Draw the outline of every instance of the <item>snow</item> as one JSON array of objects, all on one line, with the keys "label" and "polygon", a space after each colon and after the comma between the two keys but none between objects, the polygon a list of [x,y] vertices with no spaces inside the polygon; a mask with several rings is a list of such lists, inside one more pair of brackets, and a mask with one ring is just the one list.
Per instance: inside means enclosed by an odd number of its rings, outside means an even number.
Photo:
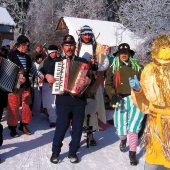
[{"label": "snow", "polygon": [[4,142],[0,149],[0,155],[2,162],[0,165],[0,170],[50,170],[54,169],[61,170],[88,170],[86,169],[93,170],[143,170],[144,164],[144,151],[138,147],[138,152],[139,164],[136,166],[130,166],[129,161],[128,155],[128,151],[124,153],[119,151],[119,143],[117,135],[115,134],[115,130],[113,126],[112,126],[105,131],[96,132],[94,136],[97,140],[98,145],[86,149],[85,134],[82,135],[81,147],[78,153],[78,157],[80,158],[80,162],[77,164],[71,164],[67,157],[68,153],[68,148],[70,140],[70,136],[69,129],[63,142],[63,145],[60,157],[61,159],[58,164],[53,164],[50,162],[52,142],[53,137],[54,133],[54,128],[49,128],[48,119],[42,114],[38,113],[33,115],[33,120],[29,128],[34,134],[29,136],[23,135],[19,132],[21,136],[17,138],[10,137],[9,132],[5,118],[4,117],[2,123],[4,127]]},{"label": "snow", "polygon": [[127,43],[130,45],[131,49],[136,49],[138,45],[140,45],[143,41],[142,39],[137,36],[132,32],[126,28],[121,24],[116,22],[103,21],[99,20],[95,20],[79,18],[71,17],[63,17],[64,21],[66,24],[69,30],[69,34],[73,35],[77,41],[78,39],[78,34],[81,27],[85,25],[89,25],[92,28],[96,38],[97,37],[98,37],[97,40],[98,43],[105,45],[113,46],[117,46],[121,43]]},{"label": "snow", "polygon": [[16,25],[12,18],[6,9],[7,8],[1,7],[0,8],[0,24],[4,25],[15,26]]}]

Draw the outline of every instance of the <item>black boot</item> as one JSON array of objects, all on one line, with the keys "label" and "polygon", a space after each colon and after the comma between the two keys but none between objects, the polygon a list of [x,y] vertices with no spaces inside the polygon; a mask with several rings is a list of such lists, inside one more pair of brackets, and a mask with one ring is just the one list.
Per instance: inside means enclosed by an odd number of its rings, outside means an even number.
[{"label": "black boot", "polygon": [[32,134],[28,128],[27,128],[26,124],[21,122],[19,128],[18,129],[23,132],[23,133],[27,135],[31,135]]},{"label": "black boot", "polygon": [[130,163],[132,166],[136,166],[138,163],[137,159],[136,158],[136,152],[134,151],[129,151],[129,155]]},{"label": "black boot", "polygon": [[79,160],[76,154],[72,155],[68,155],[68,159],[69,158],[71,163],[78,163],[79,161]]},{"label": "black boot", "polygon": [[92,132],[89,136],[89,145],[92,146],[96,146],[97,144],[97,143],[93,135],[93,134]]},{"label": "black boot", "polygon": [[127,139],[123,139],[125,140],[121,140],[119,147],[121,152],[125,152],[126,150],[126,145]]},{"label": "black boot", "polygon": [[1,106],[0,108],[0,121],[2,121],[3,112],[3,108]]},{"label": "black boot", "polygon": [[3,143],[3,127],[0,123],[0,147]]},{"label": "black boot", "polygon": [[16,126],[8,126],[8,127],[10,131],[10,136],[13,137],[19,137],[19,136],[16,130]]},{"label": "black boot", "polygon": [[53,153],[52,154],[52,155],[50,159],[50,160],[52,163],[57,164],[59,161],[59,154]]}]

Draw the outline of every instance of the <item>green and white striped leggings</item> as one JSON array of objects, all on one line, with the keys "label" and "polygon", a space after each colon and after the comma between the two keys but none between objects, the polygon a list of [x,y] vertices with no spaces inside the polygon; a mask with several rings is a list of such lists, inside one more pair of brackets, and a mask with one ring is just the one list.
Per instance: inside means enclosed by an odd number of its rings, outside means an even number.
[{"label": "green and white striped leggings", "polygon": [[113,116],[114,122],[114,124],[117,130],[117,134],[120,136],[121,135],[126,135],[130,132],[134,133],[138,133],[141,127],[141,123],[143,119],[144,115],[133,103],[132,99],[131,101],[131,96],[126,96],[128,97],[124,97],[121,101],[121,106],[118,108],[116,108]]}]

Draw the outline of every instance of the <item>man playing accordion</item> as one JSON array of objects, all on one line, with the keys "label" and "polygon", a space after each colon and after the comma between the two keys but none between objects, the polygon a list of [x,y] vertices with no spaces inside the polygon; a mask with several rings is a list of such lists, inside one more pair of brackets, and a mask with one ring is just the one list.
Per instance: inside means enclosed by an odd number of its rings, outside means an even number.
[{"label": "man playing accordion", "polygon": [[[61,151],[62,143],[63,140],[66,132],[70,124],[70,120],[72,123],[71,141],[69,145],[69,150],[68,159],[69,157],[71,163],[76,163],[79,161],[76,153],[77,153],[79,146],[80,148],[80,143],[82,132],[84,118],[86,101],[84,94],[79,95],[64,91],[62,94],[60,94],[56,95],[56,113],[57,115],[56,126],[52,147],[52,155],[50,159],[51,163],[57,164],[59,161],[59,155]],[[67,60],[70,60],[70,62],[77,61],[84,62],[82,63],[87,63],[87,61],[78,57],[74,55],[76,46],[76,43],[74,37],[70,35],[68,35],[64,37],[62,45],[65,56],[63,58],[63,62]],[[50,84],[54,84],[55,83],[59,81],[57,80],[56,80],[52,74],[46,74],[45,77]],[[79,84],[86,85],[90,84],[91,81],[89,77],[85,75],[84,79],[83,77],[79,83]],[[77,66],[72,66],[75,67]],[[53,69],[55,68],[50,68]]]},{"label": "man playing accordion", "polygon": [[27,129],[27,125],[31,122],[32,116],[32,114],[30,108],[31,100],[32,102],[30,90],[31,84],[29,78],[29,74],[33,75],[38,76],[42,79],[44,79],[44,75],[35,68],[32,64],[31,57],[26,54],[29,46],[29,40],[26,36],[22,35],[20,35],[17,39],[16,45],[16,49],[11,51],[8,55],[7,58],[20,67],[20,73],[18,83],[18,90],[14,92],[8,94],[8,108],[7,106],[8,115],[7,122],[9,130],[10,128],[10,133],[11,137],[17,137],[19,136],[16,130],[16,128],[18,123],[19,113],[19,108],[21,103],[22,108],[20,124],[19,129],[21,131],[25,134],[27,135],[31,135],[32,134],[28,128]]}]

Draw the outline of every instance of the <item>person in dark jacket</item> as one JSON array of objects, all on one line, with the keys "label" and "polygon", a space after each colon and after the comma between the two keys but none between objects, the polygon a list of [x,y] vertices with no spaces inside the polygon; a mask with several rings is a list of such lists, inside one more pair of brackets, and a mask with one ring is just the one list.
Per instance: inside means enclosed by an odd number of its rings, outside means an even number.
[{"label": "person in dark jacket", "polygon": [[[80,146],[80,142],[82,133],[84,116],[85,112],[86,99],[83,94],[82,96],[73,95],[67,92],[63,93],[65,94],[60,95],[56,95],[56,111],[57,117],[56,122],[56,126],[52,147],[52,155],[50,159],[51,162],[57,164],[59,161],[59,156],[61,149],[63,140],[71,120],[72,124],[71,141],[69,145],[69,149],[68,158],[69,158],[71,163],[78,163],[79,161],[78,157],[77,156],[77,152]],[[68,35],[64,37],[62,45],[63,47],[63,53],[64,51],[65,55],[63,58],[63,60],[81,61],[86,62],[88,62],[84,59],[82,59],[74,55],[76,46],[76,43],[74,37],[70,35]],[[54,77],[54,73],[52,74],[46,74],[45,77],[50,84],[53,84],[55,81]],[[86,85],[90,83],[90,78],[86,77],[87,78],[82,79],[82,84]],[[53,69],[55,68],[50,68]]]},{"label": "person in dark jacket", "polygon": [[[0,146],[2,146],[3,142],[3,127],[0,123]],[[1,162],[1,157],[0,159],[0,164]]]},{"label": "person in dark jacket", "polygon": [[31,135],[32,134],[28,128],[27,129],[27,125],[31,122],[32,116],[32,114],[30,108],[31,101],[30,84],[29,76],[30,74],[38,76],[42,79],[44,78],[44,75],[39,72],[32,63],[31,58],[26,53],[28,49],[29,45],[29,39],[24,35],[20,35],[17,39],[16,45],[16,49],[12,51],[8,54],[7,58],[20,67],[19,77],[18,81],[19,87],[15,92],[11,93],[8,94],[8,104],[7,111],[8,115],[7,120],[8,128],[10,129],[10,133],[11,137],[17,137],[19,136],[16,130],[16,128],[18,123],[19,113],[19,108],[21,103],[22,108],[20,124],[19,129],[21,131],[25,134],[27,135]]},{"label": "person in dark jacket", "polygon": [[[9,93],[1,89],[0,90],[0,122],[2,120],[3,112],[5,107],[7,107],[8,94]],[[0,62],[1,64],[1,60],[4,60],[2,59],[7,57],[5,56],[1,53],[0,54],[0,59],[1,57]]]},{"label": "person in dark jacket", "polygon": [[[3,127],[0,122],[0,147],[3,143]],[[0,100],[0,106],[2,109],[2,111],[0,113],[0,118],[2,118],[3,108],[2,102],[4,101]],[[1,54],[0,52],[0,64],[3,59],[2,55]],[[3,99],[2,96],[3,91],[0,91],[0,96],[1,98],[0,99]],[[1,164],[1,160],[0,158],[0,162]],[[4,98],[4,100],[5,100],[5,99]]]},{"label": "person in dark jacket", "polygon": [[[43,107],[45,107],[47,109],[49,122],[49,126],[51,127],[55,127],[56,121],[56,117],[57,117],[55,109],[55,95],[52,94],[52,86],[45,78],[44,84],[43,82],[42,93]],[[61,57],[58,57],[57,55],[58,51],[58,47],[55,45],[49,45],[48,50],[47,49],[48,56],[43,62],[42,66],[40,66],[40,70],[44,75],[51,74],[49,75],[54,75],[55,62],[60,61],[62,61]]]},{"label": "person in dark jacket", "polygon": [[106,92],[109,97],[111,105],[115,108],[114,115],[114,124],[117,130],[117,134],[118,134],[121,141],[120,144],[120,151],[125,152],[126,150],[127,134],[129,137],[129,152],[130,164],[133,165],[137,165],[138,163],[137,159],[136,158],[136,153],[138,138],[138,131],[139,133],[141,123],[143,119],[144,115],[134,104],[131,99],[131,89],[129,83],[129,79],[135,76],[139,77],[140,79],[140,75],[142,67],[134,57],[134,52],[131,50],[129,45],[125,43],[123,43],[118,46],[118,51],[115,56],[112,64],[108,70],[106,74],[106,79],[105,86]]}]

